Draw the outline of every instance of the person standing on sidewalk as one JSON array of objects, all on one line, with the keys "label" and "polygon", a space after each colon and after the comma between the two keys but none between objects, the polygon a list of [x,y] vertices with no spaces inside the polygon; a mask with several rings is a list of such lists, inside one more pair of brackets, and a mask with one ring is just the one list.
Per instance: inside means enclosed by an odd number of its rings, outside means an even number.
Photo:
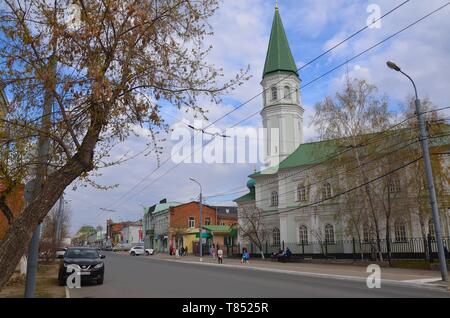
[{"label": "person standing on sidewalk", "polygon": [[223,251],[218,245],[217,248],[218,249],[217,252],[218,264],[223,264]]}]

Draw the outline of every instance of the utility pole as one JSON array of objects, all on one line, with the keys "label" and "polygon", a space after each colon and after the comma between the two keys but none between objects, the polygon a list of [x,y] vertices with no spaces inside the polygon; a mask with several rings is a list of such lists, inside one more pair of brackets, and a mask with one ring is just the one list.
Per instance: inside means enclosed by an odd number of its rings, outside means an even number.
[{"label": "utility pole", "polygon": [[[48,134],[51,128],[51,116],[54,100],[53,96],[54,86],[57,80],[55,80],[50,84],[44,84],[45,88],[44,97],[44,101],[41,125],[41,132],[39,133],[37,155],[36,176],[30,187],[30,201],[33,201],[39,194],[45,181],[47,174],[47,164],[49,157],[50,141]],[[34,231],[29,247],[27,263],[27,270],[25,292],[25,298],[34,298],[38,260],[39,243],[41,228],[41,224],[39,224]],[[52,78],[56,79],[56,68],[57,65],[55,56],[54,55],[49,58],[49,71],[52,72]]]},{"label": "utility pole", "polygon": [[199,210],[200,214],[199,227],[199,239],[200,257],[200,262],[202,262],[203,261],[202,254],[203,239],[202,234],[203,236],[202,223],[202,212],[203,206],[202,199],[203,201],[202,192],[202,187],[200,183],[196,180],[195,179],[190,177],[189,179],[199,185],[200,189],[199,202]]},{"label": "utility pole", "polygon": [[426,129],[420,101],[415,83],[411,77],[400,69],[395,63],[389,61],[387,64],[388,67],[396,71],[401,73],[411,81],[413,85],[415,93],[415,101],[416,111],[420,132],[420,138],[427,181],[430,202],[433,218],[435,230],[435,234],[437,243],[441,274],[443,281],[448,281],[448,274],[446,260],[444,250],[442,235],[440,218],[437,205],[437,200],[436,195],[429,151],[428,134]]},{"label": "utility pole", "polygon": [[57,215],[56,230],[56,243],[59,244],[60,244],[61,236],[61,228],[63,216],[64,206],[64,194],[62,194],[59,200],[59,206]]}]

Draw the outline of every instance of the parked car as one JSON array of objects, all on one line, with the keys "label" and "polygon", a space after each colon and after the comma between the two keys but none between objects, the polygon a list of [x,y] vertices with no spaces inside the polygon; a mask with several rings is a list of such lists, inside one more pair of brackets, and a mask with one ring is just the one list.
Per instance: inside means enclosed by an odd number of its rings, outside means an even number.
[{"label": "parked car", "polygon": [[142,246],[136,246],[132,247],[129,251],[129,252],[131,256],[144,255],[145,251],[144,252],[144,247]]},{"label": "parked car", "polygon": [[99,284],[103,284],[104,278],[104,270],[105,266],[103,260],[105,256],[100,254],[97,248],[83,247],[71,247],[68,248],[60,265],[58,276],[58,281],[60,286],[66,285],[67,277],[73,273],[71,272],[67,272],[68,265],[73,265],[80,268],[81,280],[95,281]]},{"label": "parked car", "polygon": [[56,252],[56,258],[64,258],[64,254],[66,253],[67,249],[68,248],[58,248]]},{"label": "parked car", "polygon": [[152,249],[145,249],[145,255],[147,256],[154,255],[154,250]]},{"label": "parked car", "polygon": [[115,252],[120,251],[129,251],[132,246],[131,244],[119,243],[115,245],[112,250]]}]

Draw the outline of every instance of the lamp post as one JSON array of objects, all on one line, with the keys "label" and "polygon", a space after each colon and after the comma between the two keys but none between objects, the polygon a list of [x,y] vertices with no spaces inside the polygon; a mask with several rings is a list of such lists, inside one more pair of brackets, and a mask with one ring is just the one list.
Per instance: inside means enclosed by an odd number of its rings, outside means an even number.
[{"label": "lamp post", "polygon": [[416,85],[412,78],[398,67],[395,63],[388,61],[387,64],[389,68],[401,73],[409,79],[413,85],[415,93],[415,104],[420,133],[420,139],[422,148],[424,164],[427,181],[430,203],[432,211],[437,243],[441,274],[443,281],[448,281],[448,275],[441,230],[440,218],[437,206],[437,202],[433,176],[429,151],[428,134],[425,127],[425,123],[417,90]]},{"label": "lamp post", "polygon": [[203,238],[202,236],[203,232],[202,227],[202,187],[200,183],[196,180],[194,178],[190,177],[189,179],[194,182],[200,187],[199,206],[200,217],[199,226],[199,242],[200,258],[200,262],[202,262],[203,261],[202,256],[202,242]]}]

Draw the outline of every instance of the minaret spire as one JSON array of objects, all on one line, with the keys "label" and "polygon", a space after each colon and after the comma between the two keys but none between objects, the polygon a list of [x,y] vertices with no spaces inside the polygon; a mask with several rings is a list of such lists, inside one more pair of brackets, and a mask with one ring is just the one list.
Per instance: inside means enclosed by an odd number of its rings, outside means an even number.
[{"label": "minaret spire", "polygon": [[277,10],[278,12],[279,8],[278,0],[276,0],[275,10]]}]

